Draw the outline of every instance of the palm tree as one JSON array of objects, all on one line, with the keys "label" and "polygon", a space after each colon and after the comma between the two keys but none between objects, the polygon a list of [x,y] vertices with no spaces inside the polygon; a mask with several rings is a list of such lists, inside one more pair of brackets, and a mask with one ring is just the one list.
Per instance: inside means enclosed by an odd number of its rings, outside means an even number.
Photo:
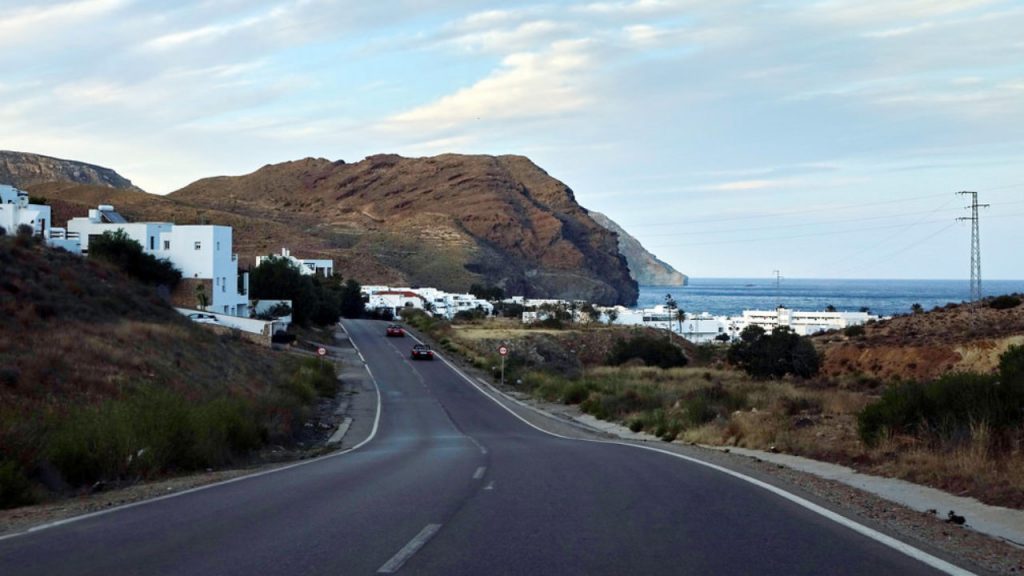
[{"label": "palm tree", "polygon": [[679,329],[679,333],[682,334],[683,332],[683,323],[685,320],[685,313],[683,309],[676,309],[676,318],[678,322]]}]

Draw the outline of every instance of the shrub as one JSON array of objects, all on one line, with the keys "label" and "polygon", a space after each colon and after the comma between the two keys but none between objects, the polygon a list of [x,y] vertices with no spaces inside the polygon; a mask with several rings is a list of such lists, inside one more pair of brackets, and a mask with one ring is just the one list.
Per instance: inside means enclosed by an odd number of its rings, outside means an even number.
[{"label": "shrub", "polygon": [[1014,308],[1020,305],[1022,301],[1020,297],[1016,295],[1002,295],[991,299],[988,303],[989,307],[994,309],[1001,310]]},{"label": "shrub", "polygon": [[31,489],[31,485],[22,468],[17,462],[0,460],[0,509],[12,508],[35,503],[35,498]]},{"label": "shrub", "polygon": [[1012,346],[1001,357],[998,375],[982,375],[970,373],[949,374],[933,382],[923,383],[911,382],[893,386],[886,390],[879,401],[866,407],[858,416],[858,425],[861,438],[867,445],[875,445],[885,432],[914,434],[920,436],[933,436],[941,440],[953,440],[969,437],[971,425],[985,424],[996,434],[1011,435],[1024,419],[1024,347]]},{"label": "shrub", "polygon": [[175,287],[181,279],[181,273],[167,260],[162,260],[144,252],[142,245],[128,236],[122,228],[116,231],[105,231],[102,236],[91,239],[89,243],[89,257],[107,261],[114,265],[128,275],[148,284],[161,286]]},{"label": "shrub", "polygon": [[845,328],[844,331],[845,336],[852,338],[863,336],[866,332],[864,325],[852,325]]},{"label": "shrub", "polygon": [[801,337],[786,327],[778,327],[769,335],[760,327],[752,325],[744,329],[738,342],[732,345],[728,351],[727,358],[730,363],[739,367],[755,378],[780,378],[789,373],[802,378],[808,378],[818,373],[820,362],[817,352],[807,338]]},{"label": "shrub", "polygon": [[685,366],[688,361],[682,350],[664,338],[644,335],[639,335],[627,340],[621,339],[615,342],[608,358],[608,363],[612,365],[620,365],[635,359],[640,359],[648,366],[656,366],[664,369]]},{"label": "shrub", "polygon": [[312,401],[315,395],[330,397],[336,393],[338,385],[336,365],[330,361],[323,361],[317,358],[304,358],[299,362],[292,375],[292,388],[298,397],[306,401]]},{"label": "shrub", "polygon": [[116,480],[132,477],[146,477],[169,471],[194,469],[224,464],[234,457],[260,446],[263,434],[252,406],[247,400],[224,398],[203,402],[191,402],[167,389],[146,387],[132,393],[126,397],[76,409],[54,424],[55,430],[47,449],[48,456],[68,483],[78,486],[104,480]]}]

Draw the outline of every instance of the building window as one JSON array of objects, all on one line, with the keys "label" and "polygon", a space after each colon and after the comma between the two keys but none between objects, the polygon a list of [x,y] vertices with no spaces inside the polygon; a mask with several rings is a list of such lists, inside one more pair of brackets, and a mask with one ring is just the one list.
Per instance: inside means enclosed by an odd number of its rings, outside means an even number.
[{"label": "building window", "polygon": [[170,250],[170,242],[169,240],[165,240],[163,243],[163,246],[164,250]]},{"label": "building window", "polygon": [[216,243],[216,250],[219,251],[220,251],[220,248],[221,244],[218,240]]},{"label": "building window", "polygon": [[149,250],[155,250],[155,237],[150,236],[149,241]]},{"label": "building window", "polygon": [[197,250],[201,250],[201,241],[195,241],[194,244],[194,249]]}]

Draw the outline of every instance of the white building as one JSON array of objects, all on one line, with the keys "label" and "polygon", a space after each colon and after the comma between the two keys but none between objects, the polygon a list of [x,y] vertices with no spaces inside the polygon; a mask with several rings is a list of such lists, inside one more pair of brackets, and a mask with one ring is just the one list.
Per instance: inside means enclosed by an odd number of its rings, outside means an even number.
[{"label": "white building", "polygon": [[775,328],[781,326],[787,326],[799,335],[807,335],[823,331],[837,329],[844,329],[849,326],[863,324],[872,319],[876,320],[880,317],[863,312],[795,311],[781,306],[773,310],[766,311],[756,310],[746,310],[742,312],[742,326],[755,325],[759,326],[769,333]]},{"label": "white building", "polygon": [[26,225],[32,228],[33,235],[43,237],[48,245],[65,249],[74,252],[79,252],[79,244],[76,238],[69,238],[64,229],[52,227],[51,207],[44,205],[31,204],[27,193],[8,185],[0,185],[0,228],[4,229],[7,234],[14,235],[20,226]]},{"label": "white building", "polygon": [[283,258],[288,260],[298,268],[303,275],[316,275],[328,278],[334,275],[333,260],[327,259],[300,259],[292,256],[289,249],[283,247],[280,255],[258,256],[256,259],[256,267],[260,266],[262,262],[272,258]]},{"label": "white building", "polygon": [[212,289],[207,295],[209,303],[206,309],[216,313],[242,317],[248,317],[248,298],[249,280],[248,273],[241,275],[242,285],[239,289],[238,256],[232,252],[232,228],[227,226],[201,225],[177,225],[166,222],[151,222],[129,223],[109,205],[102,205],[95,209],[90,209],[88,217],[73,218],[67,223],[68,234],[77,235],[81,242],[81,252],[87,255],[90,239],[109,231],[123,230],[128,236],[142,245],[144,252],[157,258],[167,260],[181,271],[183,280],[208,280]]},{"label": "white building", "polygon": [[490,302],[478,298],[471,294],[452,294],[432,287],[421,288],[378,286],[363,286],[361,291],[368,299],[366,305],[368,309],[390,309],[397,314],[402,308],[414,308],[424,310],[434,316],[443,317],[450,320],[459,312],[479,309],[488,315],[493,314],[494,307]]}]

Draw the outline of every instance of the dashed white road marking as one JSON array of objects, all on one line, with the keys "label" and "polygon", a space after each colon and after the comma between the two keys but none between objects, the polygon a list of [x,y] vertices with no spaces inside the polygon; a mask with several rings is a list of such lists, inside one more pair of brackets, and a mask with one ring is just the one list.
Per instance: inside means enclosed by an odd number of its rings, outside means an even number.
[{"label": "dashed white road marking", "polygon": [[494,490],[495,483],[493,480],[488,482],[488,483],[484,488],[484,490],[488,490],[489,491]]},{"label": "dashed white road marking", "polygon": [[482,479],[486,472],[486,467],[480,466],[482,467],[478,467],[473,475],[473,480],[478,480]]},{"label": "dashed white road marking", "polygon": [[440,530],[442,524],[428,524],[408,543],[389,560],[376,571],[380,574],[391,574],[396,572],[417,552]]}]

